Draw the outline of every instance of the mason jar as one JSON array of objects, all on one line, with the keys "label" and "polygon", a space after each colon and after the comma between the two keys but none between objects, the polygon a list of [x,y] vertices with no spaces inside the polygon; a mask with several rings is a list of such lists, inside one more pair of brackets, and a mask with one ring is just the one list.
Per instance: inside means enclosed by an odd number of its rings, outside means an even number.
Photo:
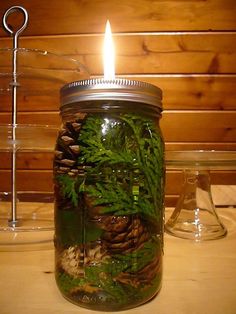
[{"label": "mason jar", "polygon": [[54,168],[55,203],[55,274],[57,284],[63,296],[71,302],[90,309],[107,311],[128,309],[144,303],[154,297],[161,288],[162,274],[164,198],[165,169],[164,164],[164,144],[159,124],[162,108],[162,94],[159,88],[148,83],[122,79],[107,81],[99,78],[74,82],[66,85],[61,90],[61,108],[62,126],[59,132],[55,149]]}]

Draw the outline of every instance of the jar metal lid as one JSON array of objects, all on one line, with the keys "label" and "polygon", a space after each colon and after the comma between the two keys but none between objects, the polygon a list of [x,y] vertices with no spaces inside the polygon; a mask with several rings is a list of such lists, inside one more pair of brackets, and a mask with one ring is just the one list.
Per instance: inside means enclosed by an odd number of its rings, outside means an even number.
[{"label": "jar metal lid", "polygon": [[67,84],[61,88],[60,94],[61,98],[61,109],[66,106],[71,104],[85,101],[98,100],[117,100],[124,101],[137,102],[147,104],[158,107],[161,111],[162,107],[162,93],[161,89],[151,84],[145,82],[134,80],[130,80],[122,78],[118,78],[113,80],[107,80],[96,78],[98,79],[92,79],[76,81],[71,83]]}]

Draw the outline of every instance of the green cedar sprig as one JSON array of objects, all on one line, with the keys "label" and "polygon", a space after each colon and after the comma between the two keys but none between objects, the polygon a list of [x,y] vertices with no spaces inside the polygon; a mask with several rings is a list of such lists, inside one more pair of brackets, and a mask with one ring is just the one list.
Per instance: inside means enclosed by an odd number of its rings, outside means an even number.
[{"label": "green cedar sprig", "polygon": [[72,178],[66,174],[64,175],[57,175],[55,179],[59,183],[61,192],[64,198],[69,198],[74,206],[78,206],[78,192],[76,187],[78,182],[77,178]]},{"label": "green cedar sprig", "polygon": [[96,169],[106,164],[114,165],[115,164],[133,164],[133,157],[130,150],[129,151],[125,150],[125,151],[119,150],[123,145],[124,138],[124,134],[123,125],[116,124],[113,126],[109,125],[109,131],[107,131],[108,126],[108,122],[109,120],[100,115],[88,115],[88,116],[79,135],[79,140],[81,153],[78,159],[78,164],[89,163],[93,163],[93,167],[96,167]]},{"label": "green cedar sprig", "polygon": [[156,256],[160,256],[161,252],[160,246],[158,242],[154,239],[152,239],[152,240],[145,243],[143,247],[138,250],[134,251],[130,253],[126,253],[125,255],[121,254],[119,255],[115,255],[114,258],[118,263],[122,263],[123,265],[123,271],[133,273],[137,272],[151,262]]},{"label": "green cedar sprig", "polygon": [[[98,174],[101,176],[110,172],[110,176],[103,177],[103,181],[93,184],[89,184],[85,189],[88,194],[95,198],[95,205],[106,204],[106,208],[103,209],[103,213],[112,213],[116,215],[140,213],[146,215],[157,218],[161,216],[160,211],[163,205],[163,159],[163,145],[161,136],[156,130],[155,126],[151,120],[134,115],[128,114],[115,116],[109,120],[100,115],[96,115],[88,116],[79,136],[79,141],[81,149],[81,154],[78,160],[79,163],[92,164],[92,168],[87,173],[88,175]],[[129,175],[121,181],[117,173],[113,172],[115,166],[121,169],[129,169]],[[128,188],[133,185],[140,185],[138,195],[133,195]],[[135,178],[129,177],[132,172]],[[112,121],[121,121],[119,124]]]},{"label": "green cedar sprig", "polygon": [[163,176],[163,145],[161,135],[157,131],[153,122],[149,119],[131,114],[125,114],[107,118],[100,114],[88,115],[82,127],[77,140],[80,147],[80,154],[77,161],[77,166],[86,166],[86,182],[79,177],[77,179],[71,178],[67,175],[59,176],[57,181],[60,183],[63,196],[70,198],[75,207],[78,205],[78,194],[81,192],[86,192],[95,199],[94,205],[104,205],[102,212],[118,215],[139,213],[143,215],[160,219],[163,205],[163,191],[164,187]]},{"label": "green cedar sprig", "polygon": [[85,278],[76,278],[69,275],[63,272],[57,272],[56,275],[56,280],[59,284],[60,289],[62,289],[62,292],[66,294],[67,295],[70,293],[73,288],[76,288],[84,286],[86,283],[87,282]]}]

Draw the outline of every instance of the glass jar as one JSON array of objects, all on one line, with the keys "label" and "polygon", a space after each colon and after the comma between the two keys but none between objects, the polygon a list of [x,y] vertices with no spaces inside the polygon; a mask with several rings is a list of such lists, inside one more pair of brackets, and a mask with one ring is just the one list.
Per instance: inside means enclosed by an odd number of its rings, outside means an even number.
[{"label": "glass jar", "polygon": [[119,310],[131,308],[143,303],[154,297],[161,287],[162,269],[163,241],[164,160],[164,147],[162,135],[159,126],[159,120],[161,113],[161,90],[155,86],[142,82],[119,79],[112,81],[105,81],[101,79],[72,82],[61,89],[61,114],[63,123],[58,135],[55,151],[54,166],[55,200],[55,237],[56,281],[61,292],[66,299],[81,306],[96,310]]}]

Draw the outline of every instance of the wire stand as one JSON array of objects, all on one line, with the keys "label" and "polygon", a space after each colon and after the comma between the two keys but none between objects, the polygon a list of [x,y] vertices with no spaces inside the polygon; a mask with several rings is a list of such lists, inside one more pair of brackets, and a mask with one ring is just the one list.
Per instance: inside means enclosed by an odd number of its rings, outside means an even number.
[{"label": "wire stand", "polygon": [[[13,38],[13,47],[12,70],[12,80],[11,84],[12,88],[12,128],[13,126],[12,133],[12,143],[11,168],[11,185],[12,189],[11,216],[8,223],[10,227],[16,228],[15,227],[19,226],[20,222],[17,218],[17,201],[16,178],[16,155],[17,151],[16,142],[16,137],[17,115],[17,89],[19,85],[17,78],[17,56],[18,42],[19,36],[24,30],[27,26],[28,22],[28,13],[23,7],[19,6],[13,6],[6,11],[3,17],[3,25],[5,29]],[[7,22],[7,17],[11,14],[16,11],[18,11],[24,14],[24,21],[22,26],[18,30],[14,31],[10,28]]]}]

